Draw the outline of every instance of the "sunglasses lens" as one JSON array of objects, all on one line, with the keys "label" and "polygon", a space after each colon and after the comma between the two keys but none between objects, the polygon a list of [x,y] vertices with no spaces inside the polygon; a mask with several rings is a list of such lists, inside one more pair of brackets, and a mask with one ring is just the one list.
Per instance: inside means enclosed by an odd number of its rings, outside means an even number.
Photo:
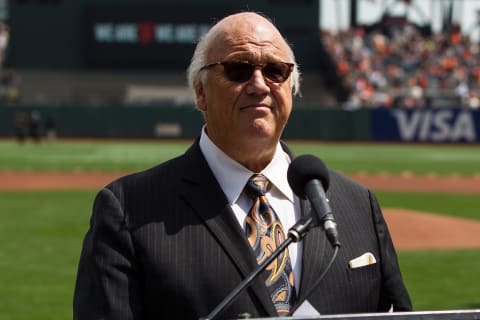
[{"label": "sunglasses lens", "polygon": [[263,69],[263,73],[265,77],[269,79],[270,81],[278,83],[283,82],[287,80],[290,74],[291,68],[289,64],[283,63],[268,63]]},{"label": "sunglasses lens", "polygon": [[239,82],[244,82],[248,81],[251,77],[253,73],[254,69],[254,66],[248,63],[240,62],[225,62],[224,64],[223,62],[224,70],[224,71],[227,77],[230,81]]},{"label": "sunglasses lens", "polygon": [[[253,64],[246,62],[222,62],[222,63],[226,77],[231,81],[240,83],[248,81],[251,77],[254,71],[257,66]],[[262,67],[262,73],[266,79],[270,81],[275,83],[279,83],[283,82],[287,80],[290,74],[292,69],[292,65],[287,63],[278,62],[276,63],[268,63]]]}]

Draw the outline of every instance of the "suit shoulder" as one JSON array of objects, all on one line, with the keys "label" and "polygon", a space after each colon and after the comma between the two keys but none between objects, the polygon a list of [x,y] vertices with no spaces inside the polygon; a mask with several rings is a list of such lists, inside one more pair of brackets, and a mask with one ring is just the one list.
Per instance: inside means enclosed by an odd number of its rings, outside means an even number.
[{"label": "suit shoulder", "polygon": [[179,175],[178,174],[183,169],[181,169],[184,164],[184,154],[171,159],[147,169],[122,176],[110,183],[105,187],[114,191],[118,189],[129,189],[130,187],[139,188],[149,185],[154,181],[157,184],[167,183]]},{"label": "suit shoulder", "polygon": [[368,192],[369,190],[367,187],[355,181],[351,178],[342,173],[336,171],[331,169],[329,169],[330,181],[330,187],[335,189],[337,188],[344,189],[346,188],[358,191],[359,192]]}]

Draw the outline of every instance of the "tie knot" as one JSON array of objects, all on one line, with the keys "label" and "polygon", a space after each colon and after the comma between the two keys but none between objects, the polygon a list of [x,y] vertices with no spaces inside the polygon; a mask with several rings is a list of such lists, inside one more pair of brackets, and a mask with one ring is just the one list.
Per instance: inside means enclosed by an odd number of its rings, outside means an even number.
[{"label": "tie knot", "polygon": [[245,187],[245,189],[246,193],[252,197],[257,197],[265,195],[266,191],[269,189],[270,185],[270,181],[262,174],[254,174],[248,181]]}]

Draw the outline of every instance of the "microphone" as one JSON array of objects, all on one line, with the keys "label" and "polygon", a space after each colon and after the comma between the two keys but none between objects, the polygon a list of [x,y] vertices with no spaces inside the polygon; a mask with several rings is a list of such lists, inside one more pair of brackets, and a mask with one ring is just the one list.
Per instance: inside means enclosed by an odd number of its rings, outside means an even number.
[{"label": "microphone", "polygon": [[324,163],[318,158],[312,155],[307,154],[294,158],[289,167],[287,173],[287,178],[291,188],[298,197],[309,200],[316,214],[317,219],[325,231],[328,239],[333,247],[339,247],[340,243],[338,239],[338,233],[330,205],[325,193],[329,186],[329,175],[328,170]]}]

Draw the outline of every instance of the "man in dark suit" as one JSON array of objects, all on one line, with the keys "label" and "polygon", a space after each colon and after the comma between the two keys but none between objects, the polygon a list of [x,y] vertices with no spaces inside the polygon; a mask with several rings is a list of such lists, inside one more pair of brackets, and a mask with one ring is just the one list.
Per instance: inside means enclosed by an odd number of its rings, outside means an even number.
[{"label": "man in dark suit", "polygon": [[[280,138],[292,110],[292,98],[299,90],[299,73],[293,53],[282,36],[269,20],[255,13],[245,12],[226,17],[216,24],[198,44],[188,71],[189,83],[195,92],[196,104],[205,117],[205,124],[200,136],[185,154],[145,171],[120,178],[101,190],[96,197],[89,230],[85,238],[79,266],[74,297],[74,319],[196,319],[208,315],[261,261],[262,257],[284,237],[284,232],[303,216],[310,214],[310,203],[295,196],[287,182],[287,170],[293,156]],[[290,314],[300,303],[304,304],[296,311],[312,315],[316,312],[323,314],[411,310],[411,304],[401,276],[394,247],[377,201],[370,191],[336,172],[330,170],[330,185],[327,194],[336,217],[342,245],[331,269],[317,287],[311,290],[334,253],[321,228],[312,228],[303,241],[289,246],[278,263],[269,265],[267,274],[258,277],[220,316],[229,320],[247,312],[253,317],[267,317]],[[244,190],[249,182],[260,188],[255,178],[259,172],[271,187],[253,197]],[[275,224],[274,236],[252,222],[251,216],[262,216],[266,211],[269,215],[269,227]],[[286,280],[273,290],[272,282]],[[255,248],[256,239],[263,244]]]}]

